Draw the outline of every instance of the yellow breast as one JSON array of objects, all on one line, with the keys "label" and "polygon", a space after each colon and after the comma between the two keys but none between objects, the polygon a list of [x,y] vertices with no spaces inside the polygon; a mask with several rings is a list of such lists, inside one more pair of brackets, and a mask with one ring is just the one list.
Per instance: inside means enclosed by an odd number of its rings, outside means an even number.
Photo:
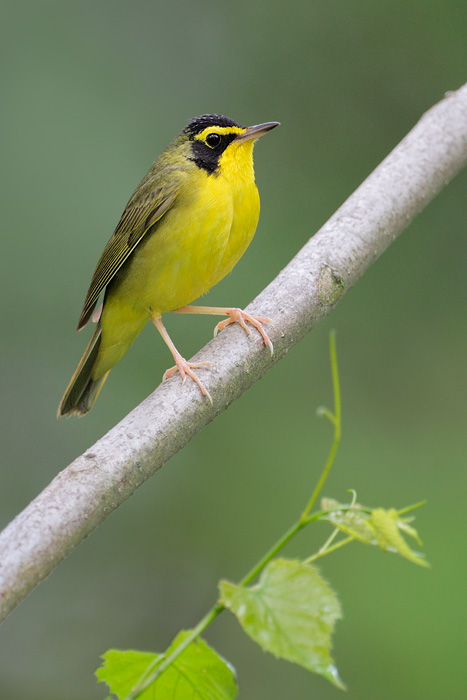
[{"label": "yellow breast", "polygon": [[235,159],[235,151],[215,173],[208,175],[205,171],[195,167],[183,185],[174,205],[135,251],[114,294],[135,308],[158,314],[186,305],[206,292],[229,272],[243,254],[254,236],[259,216],[259,197],[253,174],[253,167],[245,167],[245,158]]}]

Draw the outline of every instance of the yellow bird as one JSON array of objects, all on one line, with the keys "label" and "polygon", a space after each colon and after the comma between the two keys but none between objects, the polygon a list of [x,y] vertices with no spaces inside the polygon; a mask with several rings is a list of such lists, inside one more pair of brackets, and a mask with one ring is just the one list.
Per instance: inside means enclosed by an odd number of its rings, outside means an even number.
[{"label": "yellow bird", "polygon": [[[227,319],[216,325],[215,333],[236,321],[249,333],[248,323],[257,328],[272,353],[272,345],[262,324],[270,320],[252,316],[237,308],[187,306],[221,280],[236,264],[253,238],[258,223],[260,204],[254,177],[253,148],[255,140],[277,126],[279,122],[269,122],[245,128],[229,118],[214,113],[194,118],[159,156],[128,202],[123,214],[96,267],[78,324],[78,331],[93,317],[97,326],[59,405],[58,415],[84,415],[90,410],[111,368],[122,358],[147,322],[152,319],[174,357],[175,366],[165,372],[164,379],[178,370],[184,382],[188,375],[197,383],[202,393],[212,399],[194,370],[205,363],[189,363],[177,351],[161,320],[162,312],[194,313],[228,315]],[[99,297],[105,289],[103,304],[93,315]]]}]

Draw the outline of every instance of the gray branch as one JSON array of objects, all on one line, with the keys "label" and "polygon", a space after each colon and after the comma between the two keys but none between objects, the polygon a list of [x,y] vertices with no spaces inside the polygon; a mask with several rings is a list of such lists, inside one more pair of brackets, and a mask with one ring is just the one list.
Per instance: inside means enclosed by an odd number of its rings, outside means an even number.
[{"label": "gray branch", "polygon": [[178,375],[166,381],[124,419],[58,475],[45,490],[0,533],[0,621],[85,538],[103,520],[211,420],[238,398],[331,311],[344,294],[412,220],[467,163],[467,89],[466,85],[445,98],[426,113],[412,130],[263,292],[248,307],[248,312],[274,319],[270,329],[275,350],[272,358],[256,332],[248,336],[237,326],[226,329],[195,356],[196,361],[209,360],[213,365],[201,375],[213,399],[212,407],[191,381],[182,387]]}]

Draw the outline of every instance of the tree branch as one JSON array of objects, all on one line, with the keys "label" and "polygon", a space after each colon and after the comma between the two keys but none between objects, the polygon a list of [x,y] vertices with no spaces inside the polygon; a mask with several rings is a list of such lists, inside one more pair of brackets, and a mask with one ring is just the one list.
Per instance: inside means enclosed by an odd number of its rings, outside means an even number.
[{"label": "tree branch", "polygon": [[247,336],[239,327],[229,327],[195,356],[196,361],[209,360],[213,365],[202,377],[213,398],[212,407],[192,382],[182,388],[178,375],[162,384],[122,421],[60,473],[42,493],[0,533],[0,621],[63,559],[104,519],[199,431],[255,382],[296,343],[330,312],[345,293],[409,223],[467,162],[467,84],[429,110],[413,129],[262,293],[247,307],[250,312],[274,319],[270,332],[274,347],[274,357],[265,349],[258,333]]}]

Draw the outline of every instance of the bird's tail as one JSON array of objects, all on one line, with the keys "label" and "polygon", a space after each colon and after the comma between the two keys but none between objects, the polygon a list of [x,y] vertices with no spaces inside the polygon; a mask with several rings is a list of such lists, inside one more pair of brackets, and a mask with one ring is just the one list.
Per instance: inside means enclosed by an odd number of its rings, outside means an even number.
[{"label": "bird's tail", "polygon": [[86,414],[91,408],[109,372],[104,374],[101,378],[94,380],[91,377],[92,370],[96,360],[99,349],[101,338],[101,327],[99,323],[76,369],[69,383],[58,408],[57,417],[75,415],[81,416]]}]

